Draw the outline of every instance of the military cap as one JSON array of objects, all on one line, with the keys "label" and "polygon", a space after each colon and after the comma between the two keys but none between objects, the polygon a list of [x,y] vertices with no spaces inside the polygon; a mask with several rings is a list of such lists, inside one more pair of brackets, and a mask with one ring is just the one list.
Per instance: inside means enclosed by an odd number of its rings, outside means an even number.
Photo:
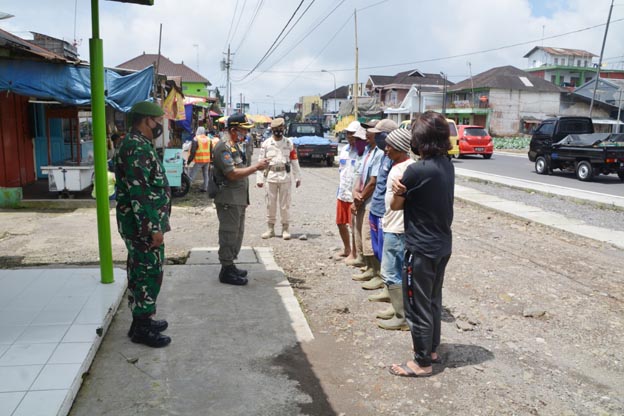
[{"label": "military cap", "polygon": [[274,128],[279,127],[284,125],[285,123],[284,119],[280,117],[281,118],[276,118],[272,120],[271,124],[271,128]]},{"label": "military cap", "polygon": [[228,128],[235,127],[240,127],[246,129],[251,129],[253,126],[253,124],[249,122],[244,114],[240,113],[238,113],[231,115],[228,119]]},{"label": "military cap", "polygon": [[162,108],[156,104],[152,102],[146,101],[142,101],[133,105],[129,113],[136,114],[144,115],[146,116],[159,117],[164,115],[164,112]]}]

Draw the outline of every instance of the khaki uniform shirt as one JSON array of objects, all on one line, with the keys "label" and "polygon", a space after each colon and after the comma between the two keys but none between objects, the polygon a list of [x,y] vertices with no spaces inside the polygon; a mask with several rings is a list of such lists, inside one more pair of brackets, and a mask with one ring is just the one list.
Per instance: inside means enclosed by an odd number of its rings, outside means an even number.
[{"label": "khaki uniform shirt", "polygon": [[258,183],[270,182],[275,183],[282,183],[291,181],[291,176],[286,170],[286,165],[289,164],[291,172],[294,176],[295,180],[300,180],[300,167],[296,151],[292,142],[289,138],[284,137],[280,140],[275,140],[274,135],[262,143],[259,155],[259,159],[265,158],[269,160],[269,166],[267,170],[263,171],[258,171],[256,178]]},{"label": "khaki uniform shirt", "polygon": [[249,186],[248,177],[233,181],[229,181],[225,176],[236,168],[244,168],[245,166],[243,162],[241,149],[238,144],[232,146],[229,140],[220,141],[213,149],[213,159],[215,179],[219,185],[219,190],[214,199],[215,203],[249,206]]}]

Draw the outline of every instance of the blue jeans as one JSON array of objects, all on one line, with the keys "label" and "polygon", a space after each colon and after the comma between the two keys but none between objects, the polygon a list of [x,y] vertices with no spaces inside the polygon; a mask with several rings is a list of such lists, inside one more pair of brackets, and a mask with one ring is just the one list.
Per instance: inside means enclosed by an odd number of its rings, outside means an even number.
[{"label": "blue jeans", "polygon": [[405,250],[405,236],[401,233],[396,233],[384,232],[383,251],[381,262],[381,276],[387,286],[402,284],[402,271],[404,262]]}]

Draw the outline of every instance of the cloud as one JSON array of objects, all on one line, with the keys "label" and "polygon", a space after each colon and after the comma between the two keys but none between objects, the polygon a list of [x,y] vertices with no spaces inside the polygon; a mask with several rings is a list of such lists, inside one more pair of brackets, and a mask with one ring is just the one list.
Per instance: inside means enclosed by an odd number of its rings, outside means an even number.
[{"label": "cloud", "polygon": [[[354,9],[358,8],[359,81],[364,82],[370,74],[391,74],[413,68],[432,73],[444,71],[457,83],[470,75],[467,61],[471,63],[473,75],[496,66],[513,65],[522,68],[528,64],[522,56],[532,48],[541,44],[542,32],[546,37],[606,23],[610,0],[597,0],[589,6],[586,0],[551,0],[546,3],[536,0],[448,0],[432,1],[390,0],[369,8],[380,0],[317,0],[282,44],[259,70],[240,83],[233,82],[233,98],[243,94],[254,110],[272,113],[272,99],[266,95],[275,96],[276,108],[290,109],[301,95],[327,94],[333,87],[333,77],[319,70],[326,69],[334,72],[338,86],[354,81]],[[197,69],[197,56],[199,52],[199,71],[217,87],[225,85],[225,73],[219,69],[229,32],[232,48],[236,50],[246,30],[248,34],[233,59],[233,68],[250,70],[259,61],[279,33],[299,2],[265,0],[252,27],[249,23],[259,0],[220,1],[216,0],[155,0],[155,6],[151,7],[100,1],[100,35],[104,42],[104,61],[107,66],[114,66],[143,53],[157,53],[159,26],[163,24],[161,53],[173,61]],[[16,16],[0,22],[0,27],[22,36],[31,30],[70,41],[74,40],[74,19],[81,58],[88,60],[88,40],[91,36],[90,3],[81,0],[75,15],[75,0],[25,0],[2,6],[2,11]],[[599,55],[605,26],[593,29],[545,41],[543,45],[584,49]],[[624,18],[624,7],[615,7],[604,57],[618,57],[623,62],[624,48],[618,40],[624,38],[624,22],[615,21]],[[373,67],[443,58],[531,41],[529,44],[483,53],[400,66],[377,68]],[[232,71],[232,77],[239,80],[246,71]],[[337,5],[341,5],[322,23],[318,22]],[[233,17],[236,3],[244,12]]]}]

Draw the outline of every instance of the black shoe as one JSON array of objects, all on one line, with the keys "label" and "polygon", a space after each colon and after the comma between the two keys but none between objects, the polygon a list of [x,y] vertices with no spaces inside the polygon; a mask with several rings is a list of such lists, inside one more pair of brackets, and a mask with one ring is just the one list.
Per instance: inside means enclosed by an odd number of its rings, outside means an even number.
[{"label": "black shoe", "polygon": [[240,276],[237,272],[237,270],[233,264],[229,266],[222,266],[219,276],[219,280],[221,283],[235,285],[246,285],[248,282],[247,278]]},{"label": "black shoe", "polygon": [[[165,331],[168,327],[168,322],[165,320],[155,320],[149,319],[149,325],[152,330],[157,332],[161,332]],[[127,337],[131,337],[135,334],[134,333],[137,323],[137,321],[133,320],[133,321],[127,335],[129,336]]]},{"label": "black shoe", "polygon": [[240,269],[235,265],[233,265],[234,269],[235,269],[238,276],[242,277],[246,277],[248,275],[248,271],[244,269]]},{"label": "black shoe", "polygon": [[131,339],[132,342],[137,343],[143,344],[155,348],[159,348],[167,346],[171,343],[171,338],[158,332],[154,330],[148,325],[137,324],[134,329],[134,333]]}]

